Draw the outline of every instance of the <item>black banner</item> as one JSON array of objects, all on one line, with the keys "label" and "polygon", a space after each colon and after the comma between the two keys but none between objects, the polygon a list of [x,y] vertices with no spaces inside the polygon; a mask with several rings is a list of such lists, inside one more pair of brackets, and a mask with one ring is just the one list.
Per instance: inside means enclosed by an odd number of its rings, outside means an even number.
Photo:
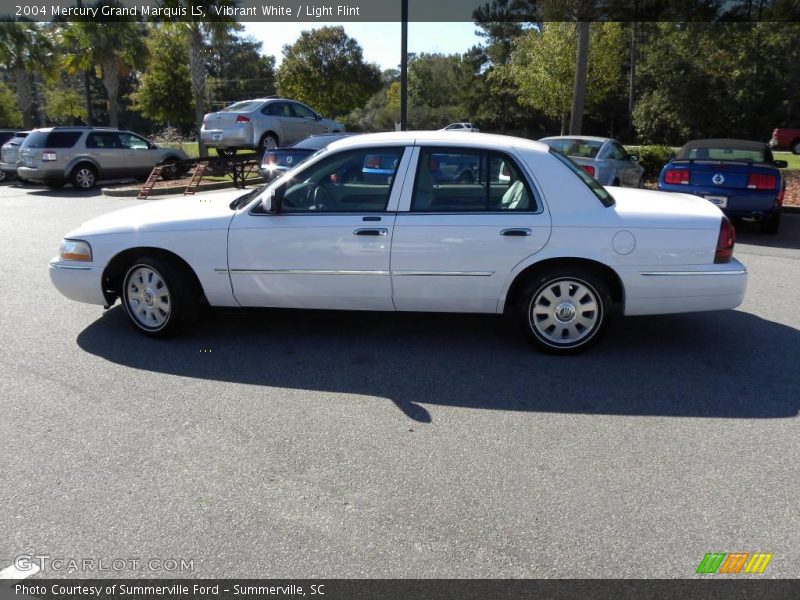
[{"label": "black banner", "polygon": [[52,580],[47,579],[0,582],[0,600],[17,600],[37,598],[51,600],[71,600],[104,599],[129,600],[140,598],[154,599],[227,600],[254,598],[341,600],[526,600],[533,598],[563,600],[606,599],[610,600],[709,599],[742,600],[756,598],[762,600],[800,598],[800,580],[754,579],[752,575],[742,578],[675,580],[362,580],[328,580],[324,579],[280,580],[238,580],[232,579],[200,580],[173,579],[155,580],[74,579]]},{"label": "black banner", "polygon": [[[105,21],[135,20],[152,21],[240,21],[325,23],[330,22],[397,22],[401,20],[401,0],[102,0],[98,1],[64,0],[0,0],[0,17],[6,19],[26,19],[34,21],[69,21],[85,19]],[[484,0],[409,0],[408,17],[410,21],[429,22],[471,22],[479,16],[484,20],[503,22],[584,21],[646,22],[707,22],[730,21],[757,22],[800,22],[800,3],[790,0],[594,0],[587,1],[525,0],[498,1]]]}]

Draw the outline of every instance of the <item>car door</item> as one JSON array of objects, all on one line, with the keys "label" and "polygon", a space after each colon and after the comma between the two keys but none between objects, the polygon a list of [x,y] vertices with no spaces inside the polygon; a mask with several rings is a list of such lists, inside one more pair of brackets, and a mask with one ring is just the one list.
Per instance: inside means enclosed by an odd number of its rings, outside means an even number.
[{"label": "car door", "polygon": [[118,135],[122,148],[124,148],[124,163],[122,166],[122,176],[135,177],[142,177],[149,174],[158,161],[158,154],[144,138],[129,132],[120,132]]},{"label": "car door", "polygon": [[126,159],[126,151],[115,132],[91,132],[87,134],[86,143],[87,153],[95,159],[100,166],[101,171],[97,177],[111,178],[124,176]]},{"label": "car door", "polygon": [[299,119],[298,127],[303,137],[307,137],[311,135],[315,135],[328,132],[328,128],[317,117],[316,113],[306,106],[296,102],[292,102],[291,107],[295,117]]},{"label": "car door", "polygon": [[[323,154],[288,178],[281,179],[268,189],[282,197],[280,213],[268,214],[258,205],[235,215],[229,230],[228,267],[234,295],[238,303],[244,306],[369,310],[392,310],[390,266],[390,251],[396,211],[399,200],[402,181],[412,151],[396,145],[347,150]],[[397,156],[395,175],[378,182],[365,183],[362,172],[365,159],[377,151]]]},{"label": "car door", "polygon": [[[514,267],[521,261],[542,249],[550,235],[550,219],[542,204],[540,195],[518,160],[506,151],[431,146],[416,149],[404,190],[392,241],[392,272],[393,302],[397,310],[465,312],[495,312],[505,283]],[[441,164],[476,164],[475,181],[454,181],[438,175]]]},{"label": "car door", "polygon": [[[265,130],[275,130],[279,137],[278,142],[279,146],[286,146],[291,144],[303,137],[297,126],[299,121],[294,117],[288,102],[282,101],[277,102],[268,102],[261,111],[261,112],[268,117],[265,121],[266,126],[261,128]],[[262,135],[263,131],[258,134]]]},{"label": "car door", "polygon": [[625,186],[632,187],[638,186],[639,172],[639,168],[638,164],[633,162],[627,152],[619,143],[613,141],[608,143],[608,161],[612,164],[621,184]]}]

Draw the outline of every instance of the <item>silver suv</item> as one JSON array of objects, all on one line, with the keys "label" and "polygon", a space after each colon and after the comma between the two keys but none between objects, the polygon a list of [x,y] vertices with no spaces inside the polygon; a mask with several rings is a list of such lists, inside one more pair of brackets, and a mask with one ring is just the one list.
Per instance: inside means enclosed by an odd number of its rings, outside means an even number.
[{"label": "silver suv", "polygon": [[183,150],[160,147],[135,133],[110,128],[88,127],[52,127],[33,130],[22,143],[19,154],[20,162],[17,173],[20,178],[45,185],[56,190],[69,181],[77,189],[91,189],[101,179],[134,178],[145,178],[157,164],[173,165],[164,174],[166,179],[178,174],[177,162],[187,158]]},{"label": "silver suv", "polygon": [[6,132],[0,132],[0,142],[2,142],[2,148],[0,151],[0,182],[15,178],[17,174],[19,148],[22,142],[29,132],[13,132],[6,138]]},{"label": "silver suv", "polygon": [[210,147],[216,147],[220,156],[234,155],[237,149],[257,149],[261,151],[274,149],[279,146],[288,146],[311,135],[344,131],[344,126],[335,121],[324,118],[307,106],[297,101],[280,98],[263,98],[237,102],[218,112],[205,114],[200,138]]}]

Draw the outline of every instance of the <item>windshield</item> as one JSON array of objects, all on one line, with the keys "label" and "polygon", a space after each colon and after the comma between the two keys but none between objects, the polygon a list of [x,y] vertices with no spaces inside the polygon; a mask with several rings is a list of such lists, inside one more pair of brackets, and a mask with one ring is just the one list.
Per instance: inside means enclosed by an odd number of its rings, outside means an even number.
[{"label": "windshield", "polygon": [[567,156],[586,158],[595,158],[600,150],[604,142],[574,138],[559,138],[561,139],[541,140],[552,148]]},{"label": "windshield", "polygon": [[604,206],[609,207],[614,205],[615,201],[612,195],[595,179],[569,158],[555,149],[551,149],[551,154],[563,163],[587,185]]},{"label": "windshield", "polygon": [[250,112],[257,109],[262,103],[261,101],[242,101],[233,104],[221,110],[220,112]]}]

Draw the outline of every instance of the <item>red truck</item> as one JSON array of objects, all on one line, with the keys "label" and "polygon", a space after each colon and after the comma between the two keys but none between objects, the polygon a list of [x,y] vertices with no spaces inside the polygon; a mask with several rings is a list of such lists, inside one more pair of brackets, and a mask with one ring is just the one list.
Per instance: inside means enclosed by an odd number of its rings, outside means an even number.
[{"label": "red truck", "polygon": [[772,138],[769,143],[770,147],[774,150],[790,150],[795,154],[800,154],[800,128],[775,128],[772,134]]}]

